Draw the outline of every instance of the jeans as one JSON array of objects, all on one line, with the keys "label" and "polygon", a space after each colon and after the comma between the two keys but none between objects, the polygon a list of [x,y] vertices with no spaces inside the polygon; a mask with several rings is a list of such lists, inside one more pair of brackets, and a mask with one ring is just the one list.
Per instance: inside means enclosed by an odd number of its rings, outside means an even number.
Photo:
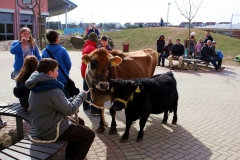
[{"label": "jeans", "polygon": [[[91,105],[86,102],[83,102],[83,109],[86,110],[90,108],[92,112],[93,111],[98,111],[98,109],[96,107],[90,106]],[[85,79],[83,79],[83,90],[88,91],[89,89],[87,83]],[[91,102],[91,96],[89,91],[87,100],[90,102]]]},{"label": "jeans", "polygon": [[59,136],[58,140],[60,141],[63,140],[67,140],[68,142],[66,148],[66,153],[65,157],[66,159],[77,160],[83,160],[86,156],[94,140],[95,136],[95,132],[88,128],[89,127],[83,126],[85,125],[84,120],[78,117],[79,121],[79,124],[72,122],[70,125],[63,134]]},{"label": "jeans", "polygon": [[204,59],[207,61],[211,62],[215,68],[217,70],[218,70],[220,66],[217,64],[215,59],[213,58],[214,59],[210,58],[208,59]]},{"label": "jeans", "polygon": [[166,64],[165,63],[165,58],[169,56],[170,55],[165,53],[163,54],[162,55],[162,65]]},{"label": "jeans", "polygon": [[218,66],[221,67],[222,62],[222,58],[219,58],[218,61]]}]

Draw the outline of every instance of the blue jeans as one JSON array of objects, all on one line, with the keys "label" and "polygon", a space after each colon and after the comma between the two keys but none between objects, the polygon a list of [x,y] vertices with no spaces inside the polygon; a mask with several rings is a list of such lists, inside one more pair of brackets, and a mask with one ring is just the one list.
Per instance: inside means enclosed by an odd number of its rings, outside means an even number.
[{"label": "blue jeans", "polygon": [[[96,107],[90,106],[91,105],[86,102],[83,102],[83,109],[86,110],[90,108],[92,112],[93,111],[98,111],[98,109]],[[88,91],[89,89],[85,79],[83,79],[83,90]],[[91,96],[89,91],[87,100],[90,102],[91,102]]]},{"label": "blue jeans", "polygon": [[217,64],[215,59],[210,58],[205,60],[208,61],[212,63],[216,70],[218,70],[220,66],[218,65]]},{"label": "blue jeans", "polygon": [[162,64],[163,66],[165,62],[165,58],[169,56],[170,55],[165,53],[163,54],[162,55]]}]

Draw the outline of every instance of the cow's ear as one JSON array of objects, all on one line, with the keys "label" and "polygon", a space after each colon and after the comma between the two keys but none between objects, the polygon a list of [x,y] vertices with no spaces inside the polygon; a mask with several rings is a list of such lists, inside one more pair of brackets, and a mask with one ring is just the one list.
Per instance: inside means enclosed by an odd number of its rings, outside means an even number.
[{"label": "cow's ear", "polygon": [[87,54],[86,54],[82,56],[82,62],[83,62],[87,65],[88,62],[89,64],[90,60],[90,56]]},{"label": "cow's ear", "polygon": [[120,64],[122,61],[122,60],[119,56],[115,56],[115,57],[110,58],[110,62],[112,66],[116,66]]}]

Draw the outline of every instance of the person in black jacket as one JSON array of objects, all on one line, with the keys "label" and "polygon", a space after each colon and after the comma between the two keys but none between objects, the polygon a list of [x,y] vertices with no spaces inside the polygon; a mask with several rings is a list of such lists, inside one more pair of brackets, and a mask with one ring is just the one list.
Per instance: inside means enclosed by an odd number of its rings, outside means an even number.
[{"label": "person in black jacket", "polygon": [[200,58],[201,60],[208,61],[212,63],[216,70],[217,71],[221,71],[226,67],[221,67],[217,64],[216,63],[216,57],[217,56],[213,55],[211,47],[210,49],[211,44],[211,40],[208,40],[206,44],[202,47],[201,52],[201,58]]},{"label": "person in black jacket", "polygon": [[207,31],[205,35],[206,35],[205,39],[204,40],[205,45],[209,39],[210,40],[211,40],[212,43],[213,39],[211,35],[210,36],[210,32]]},{"label": "person in black jacket", "polygon": [[215,50],[216,46],[216,41],[212,41],[212,46],[211,44],[210,48],[212,52],[212,56],[213,55],[215,60],[219,62],[217,63],[219,67],[220,66],[221,67],[222,62],[222,58],[219,58],[219,57]]},{"label": "person in black jacket", "polygon": [[165,46],[162,56],[162,65],[160,66],[164,67],[165,58],[169,56],[171,51],[172,51],[173,46],[172,39],[173,38],[169,38],[168,40],[168,44]]},{"label": "person in black jacket", "polygon": [[19,75],[15,78],[16,82],[16,87],[14,87],[13,92],[15,96],[15,97],[19,98],[20,103],[23,108],[24,106],[24,109],[28,110],[29,106],[28,101],[30,91],[25,85],[26,80],[30,77],[33,72],[36,71],[38,65],[38,61],[36,57],[34,56],[28,56],[26,57],[25,57],[23,66],[21,70],[20,71]]},{"label": "person in black jacket", "polygon": [[159,56],[158,57],[158,62],[157,66],[160,66],[161,58],[162,58],[162,54],[164,50],[165,43],[164,36],[162,33],[159,37],[159,39],[157,41],[157,51]]},{"label": "person in black jacket", "polygon": [[174,59],[178,59],[179,60],[178,69],[181,69],[181,66],[183,62],[184,46],[180,43],[180,39],[177,39],[176,42],[175,46],[174,44],[170,55],[168,58],[170,66],[170,70],[173,70],[174,68],[172,60]]}]

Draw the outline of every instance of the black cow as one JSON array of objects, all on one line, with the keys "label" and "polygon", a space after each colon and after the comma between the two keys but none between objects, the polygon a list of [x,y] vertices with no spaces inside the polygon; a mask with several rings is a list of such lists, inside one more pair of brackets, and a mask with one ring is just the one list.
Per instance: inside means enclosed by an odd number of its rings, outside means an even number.
[{"label": "black cow", "polygon": [[[159,114],[164,112],[164,117],[162,123],[165,124],[167,123],[168,115],[168,111],[174,113],[172,123],[174,126],[177,122],[177,111],[178,99],[177,84],[172,72],[167,72],[167,73],[156,75],[151,78],[143,78],[128,80],[124,80],[118,79],[112,80],[111,90],[114,94],[115,99],[113,101],[111,110],[115,110],[119,111],[120,110],[125,109],[126,121],[126,129],[124,134],[121,140],[123,142],[127,141],[129,137],[129,130],[133,121],[135,121],[140,118],[140,130],[138,134],[137,141],[141,141],[143,138],[143,130],[147,120],[150,114]],[[111,125],[111,130],[116,130],[116,124],[115,119]]]}]

